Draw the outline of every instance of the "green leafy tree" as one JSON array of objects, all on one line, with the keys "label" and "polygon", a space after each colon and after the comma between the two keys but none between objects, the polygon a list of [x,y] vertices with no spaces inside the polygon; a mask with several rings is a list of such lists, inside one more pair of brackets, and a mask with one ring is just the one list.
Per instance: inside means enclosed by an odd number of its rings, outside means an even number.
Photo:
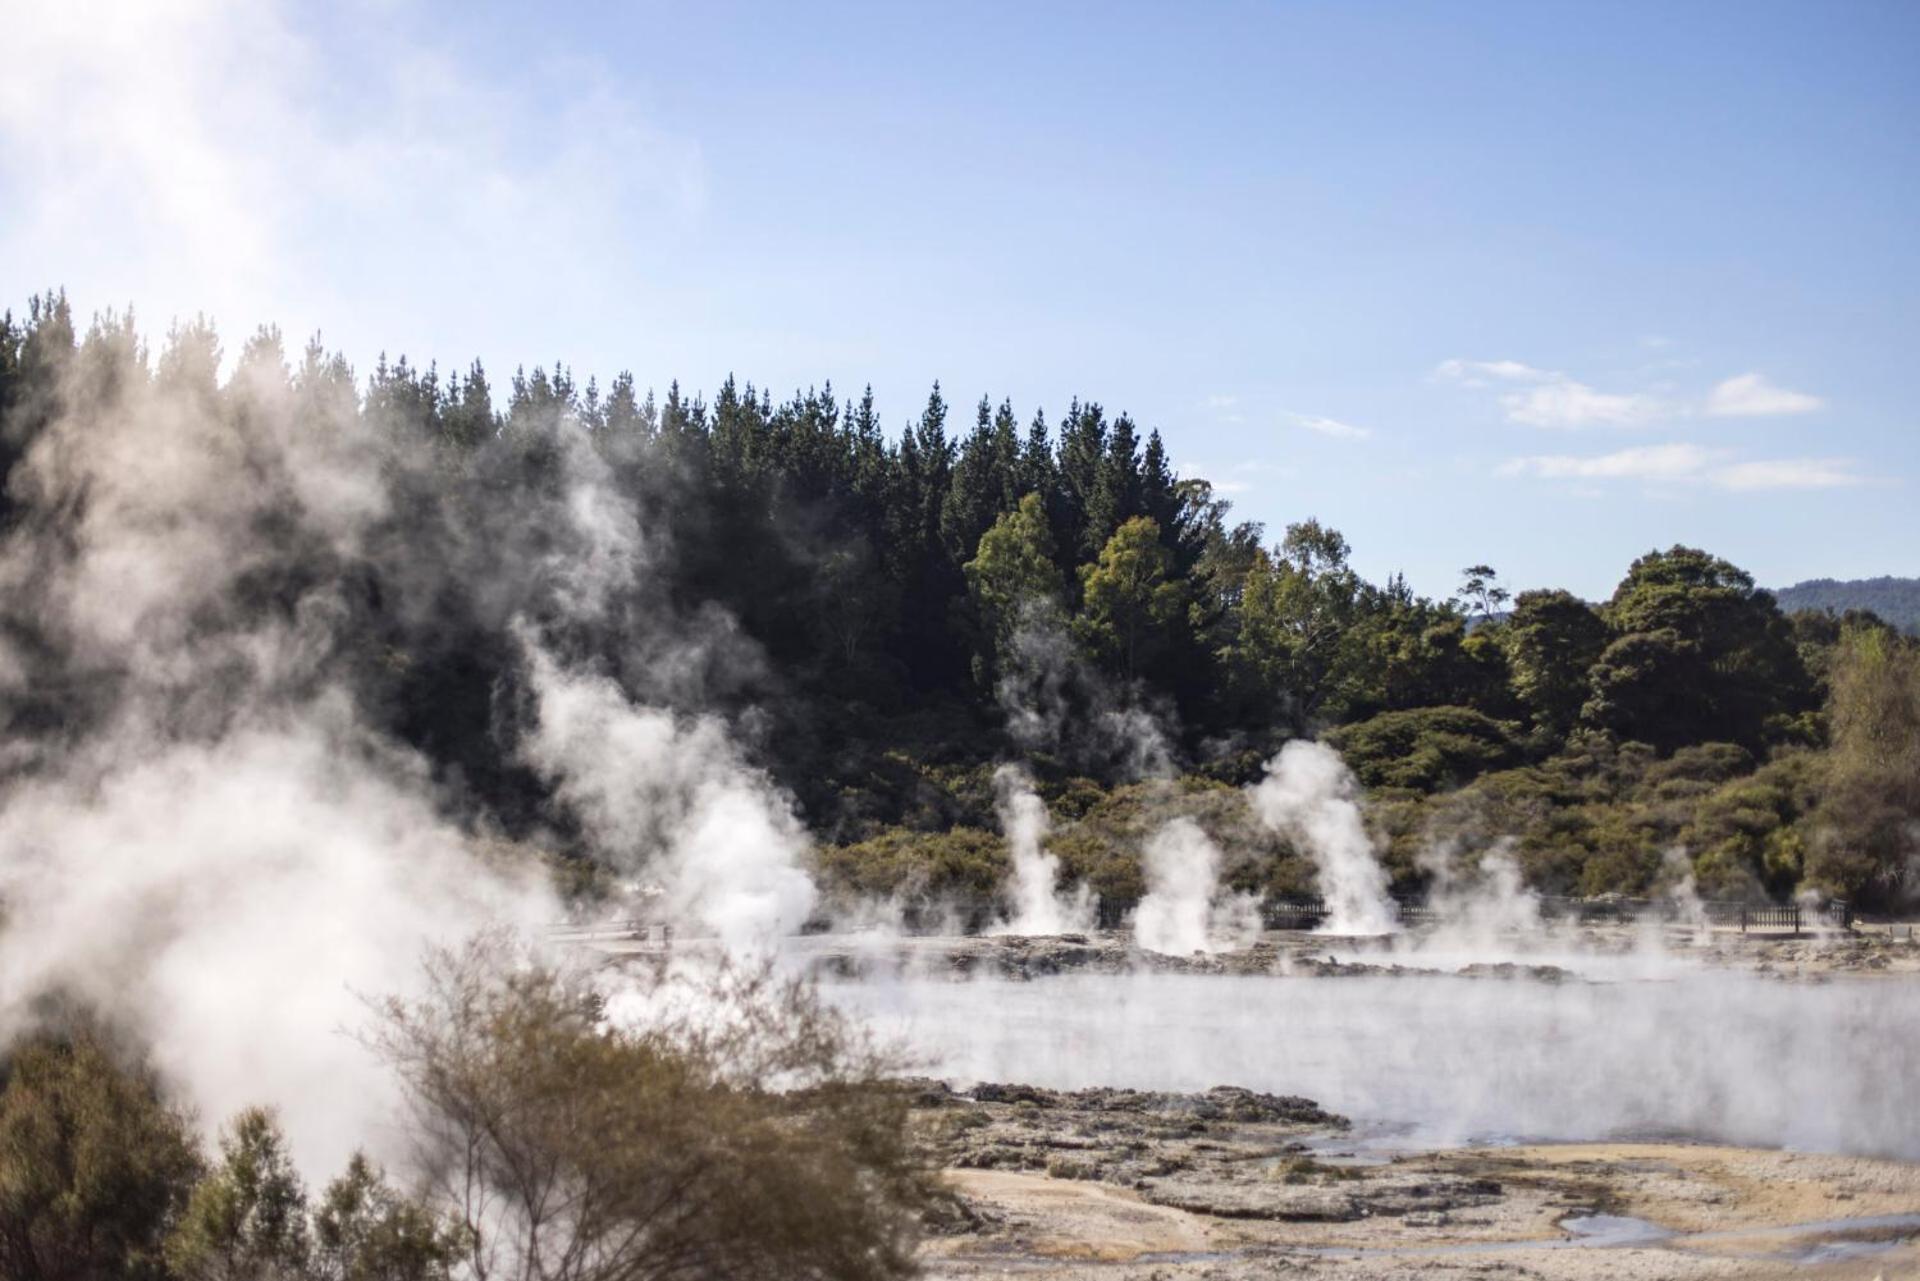
[{"label": "green leafy tree", "polygon": [[4,1066],[5,1089],[0,1092],[0,1275],[11,1281],[92,1281],[96,1278],[168,1281],[161,1247],[202,1166],[185,1117],[164,1103],[150,1071],[126,1065],[94,1034],[83,1032],[70,1038],[40,1037],[19,1045]]},{"label": "green leafy tree", "polygon": [[1061,578],[1053,559],[1051,532],[1040,497],[1029,493],[980,537],[976,556],[963,567],[970,597],[990,639],[996,661],[1003,661],[1014,634],[1022,624],[1059,608]]},{"label": "green leafy tree", "polygon": [[240,1113],[227,1127],[220,1140],[221,1158],[211,1173],[195,1187],[181,1220],[167,1241],[166,1256],[172,1272],[183,1281],[294,1281],[303,1276],[309,1254],[306,1194],[272,1113],[253,1107]]},{"label": "green leafy tree", "polygon": [[1468,567],[1462,571],[1463,579],[1457,598],[1471,614],[1484,622],[1492,619],[1511,598],[1511,593],[1498,583],[1498,574],[1491,565],[1481,564]]},{"label": "green leafy tree", "polygon": [[1370,715],[1378,711],[1454,705],[1473,707],[1494,715],[1508,715],[1506,659],[1497,638],[1498,624],[1468,630],[1467,620],[1456,605],[1415,597],[1399,583],[1386,590],[1363,592],[1360,608],[1342,649],[1342,660],[1329,692],[1330,708],[1343,720]]},{"label": "green leafy tree", "polygon": [[1886,627],[1864,626],[1848,629],[1835,656],[1828,707],[1831,747],[1825,793],[1814,822],[1815,844],[1807,866],[1809,878],[1826,888],[1888,904],[1903,901],[1915,888],[1910,879],[1920,850],[1920,643],[1903,638]]},{"label": "green leafy tree", "polygon": [[1678,547],[1638,558],[1603,612],[1614,638],[1592,669],[1583,718],[1624,738],[1640,739],[1666,751],[1691,742],[1728,741],[1752,747],[1781,736],[1791,717],[1812,710],[1812,687],[1793,642],[1792,631],[1769,593],[1756,589],[1750,576],[1727,562],[1692,548]]},{"label": "green leafy tree", "polygon": [[1125,521],[1105,544],[1096,563],[1081,567],[1082,610],[1077,627],[1088,646],[1115,663],[1122,675],[1131,680],[1172,641],[1171,627],[1185,615],[1187,599],[1186,583],[1171,577],[1172,557],[1160,541],[1158,524],[1144,515]]},{"label": "green leafy tree", "polygon": [[1241,579],[1237,633],[1227,655],[1233,679],[1254,692],[1250,701],[1288,715],[1298,727],[1310,723],[1333,690],[1350,629],[1359,615],[1363,584],[1348,564],[1349,546],[1337,531],[1311,520],[1290,526],[1275,553],[1256,556]]},{"label": "green leafy tree", "polygon": [[1461,786],[1482,774],[1518,763],[1519,754],[1508,727],[1471,708],[1440,706],[1388,712],[1339,729],[1328,736],[1363,783],[1370,787],[1410,788],[1425,791]]},{"label": "green leafy tree", "polygon": [[1006,402],[995,412],[984,396],[978,405],[976,427],[960,450],[940,517],[941,536],[950,556],[960,562],[975,551],[981,536],[1000,514],[1009,510],[1018,500],[1019,444],[1012,407]]},{"label": "green leafy tree", "polygon": [[460,1231],[463,1269],[475,1275],[569,1281],[704,1281],[715,1276],[761,1281],[888,1281],[913,1275],[917,1217],[935,1192],[909,1140],[904,1094],[887,1082],[896,1065],[871,1050],[802,983],[779,983],[763,973],[723,972],[685,1015],[631,1027],[609,1022],[596,998],[553,971],[536,968],[503,973],[484,942],[432,961],[424,998],[389,1004],[374,1039],[402,1080],[432,1185],[429,1204],[444,1209]]},{"label": "green leafy tree", "polygon": [[1111,530],[1095,532],[1101,475],[1108,451],[1108,429],[1103,409],[1097,404],[1084,405],[1075,398],[1061,422],[1058,434],[1056,473],[1059,481],[1056,543],[1066,556],[1096,556]]},{"label": "green leafy tree", "polygon": [[1537,723],[1562,736],[1575,722],[1588,695],[1590,671],[1608,642],[1606,624],[1592,607],[1567,591],[1555,590],[1521,592],[1502,632],[1513,695]]},{"label": "green leafy tree", "polygon": [[315,1281],[446,1281],[462,1251],[459,1235],[420,1204],[395,1191],[378,1168],[361,1153],[353,1155],[345,1172],[326,1187],[312,1215],[311,1273]]}]

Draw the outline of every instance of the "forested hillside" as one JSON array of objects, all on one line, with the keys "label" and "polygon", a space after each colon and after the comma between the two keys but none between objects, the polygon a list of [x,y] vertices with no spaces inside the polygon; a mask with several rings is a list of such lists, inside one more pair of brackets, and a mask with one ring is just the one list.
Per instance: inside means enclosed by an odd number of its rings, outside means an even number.
[{"label": "forested hillside", "polygon": [[1808,580],[1780,590],[1777,594],[1781,607],[1789,611],[1824,610],[1842,614],[1851,611],[1871,612],[1894,626],[1912,634],[1920,634],[1920,578],[1884,576],[1875,578],[1841,581],[1830,579]]},{"label": "forested hillside", "polygon": [[[1325,734],[1363,780],[1396,878],[1418,885],[1421,849],[1449,839],[1474,850],[1509,841],[1534,882],[1555,892],[1649,891],[1681,860],[1715,891],[1788,893],[1804,881],[1873,899],[1897,892],[1912,852],[1920,688],[1915,646],[1867,615],[1788,614],[1740,568],[1699,548],[1648,551],[1597,607],[1563,591],[1505,592],[1491,566],[1471,566],[1453,598],[1423,598],[1398,579],[1369,583],[1350,566],[1348,541],[1308,511],[1279,532],[1239,520],[1203,478],[1177,476],[1162,435],[1089,398],[1050,411],[986,397],[956,406],[938,384],[912,415],[886,421],[870,392],[844,397],[831,384],[781,397],[731,377],[709,396],[669,383],[659,395],[623,372],[604,386],[558,365],[495,379],[477,363],[457,373],[383,358],[363,377],[315,344],[289,354],[276,331],[258,332],[224,366],[218,337],[203,323],[177,327],[151,356],[129,319],[106,316],[79,330],[63,296],[46,295],[0,325],[0,403],[8,470],[76,397],[149,382],[196,412],[243,424],[270,402],[321,432],[364,428],[396,496],[375,538],[348,556],[275,546],[234,608],[279,609],[317,576],[335,579],[358,641],[352,695],[385,730],[423,755],[449,796],[510,836],[566,844],[569,829],[517,748],[523,707],[514,625],[557,591],[589,591],[593,547],[557,546],[572,451],[583,450],[639,516],[604,537],[639,541],[652,572],[568,632],[573,659],[596,664],[640,697],[726,716],[758,762],[792,792],[836,884],[933,892],[989,888],[1001,854],[990,779],[995,762],[1028,761],[1063,825],[1055,845],[1074,871],[1121,897],[1136,874],[1127,841],[1149,786],[1224,830],[1236,821],[1227,799],[1287,737]],[[43,735],[98,714],[113,677],[36,629],[29,582],[15,582],[5,620],[9,652],[31,673],[4,686],[9,735]],[[1296,888],[1306,866],[1285,849],[1241,840],[1240,881]],[[64,515],[13,483],[3,501],[9,530],[57,530]],[[483,572],[495,564],[548,566],[531,580]]]}]

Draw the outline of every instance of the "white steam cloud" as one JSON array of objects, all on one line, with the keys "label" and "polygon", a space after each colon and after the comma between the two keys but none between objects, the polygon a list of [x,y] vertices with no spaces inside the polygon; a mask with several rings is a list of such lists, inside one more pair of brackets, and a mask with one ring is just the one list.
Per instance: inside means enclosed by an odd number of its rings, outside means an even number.
[{"label": "white steam cloud", "polygon": [[1293,740],[1268,764],[1266,776],[1250,793],[1255,812],[1268,827],[1305,846],[1315,865],[1328,912],[1324,931],[1337,934],[1383,934],[1396,928],[1397,917],[1387,893],[1387,880],[1364,826],[1357,782],[1333,748],[1313,741]]},{"label": "white steam cloud", "polygon": [[581,819],[601,860],[628,874],[660,877],[672,916],[705,927],[733,951],[764,951],[778,937],[798,931],[815,904],[815,888],[801,864],[810,842],[787,800],[764,774],[747,766],[719,719],[709,716],[682,718],[667,710],[631,704],[612,679],[564,671],[522,631],[538,706],[538,723],[523,752]]},{"label": "white steam cloud", "polygon": [[295,1150],[310,1169],[336,1171],[357,1144],[377,1143],[393,1100],[384,1071],[344,1030],[365,1022],[364,998],[405,988],[428,945],[452,944],[495,924],[535,931],[557,912],[538,874],[478,859],[469,840],[434,810],[415,761],[365,739],[335,704],[283,724],[250,726],[210,743],[116,744],[87,752],[58,775],[19,785],[0,808],[0,897],[7,915],[0,937],[0,1038],[32,1025],[37,998],[61,992],[120,1018],[150,1042],[156,1065],[210,1125],[255,1101],[276,1105]]},{"label": "white steam cloud", "polygon": [[1175,955],[1232,950],[1249,945],[1260,931],[1258,901],[1250,895],[1222,891],[1220,881],[1221,851],[1194,819],[1182,816],[1169,821],[1147,841],[1143,853],[1147,892],[1133,913],[1134,942],[1144,950]]},{"label": "white steam cloud", "polygon": [[1007,890],[1014,914],[994,929],[995,933],[1022,935],[1054,935],[1088,931],[1095,923],[1095,906],[1090,887],[1082,883],[1070,892],[1059,887],[1060,859],[1043,848],[1051,826],[1045,803],[1034,789],[1030,776],[1018,766],[1002,765],[994,775],[998,816],[1009,846],[1011,868]]},{"label": "white steam cloud", "polygon": [[[330,1171],[356,1142],[377,1142],[387,1098],[376,1065],[343,1031],[364,1021],[364,998],[406,987],[425,948],[500,922],[529,930],[557,912],[543,877],[483,858],[480,841],[447,816],[422,761],[362,724],[344,684],[346,602],[335,579],[308,586],[284,610],[246,604],[291,563],[332,564],[358,553],[389,508],[378,448],[353,415],[304,421],[277,399],[272,370],[243,364],[223,410],[189,368],[151,382],[132,359],[127,334],[120,369],[70,370],[60,391],[68,410],[40,432],[11,485],[31,509],[0,552],[0,580],[13,605],[4,664],[12,704],[29,706],[58,682],[72,698],[61,733],[16,738],[0,807],[0,1043],[34,1026],[45,997],[80,999],[149,1041],[161,1070],[211,1126],[250,1102],[278,1106],[302,1164]],[[51,681],[36,668],[46,650],[64,658]]]},{"label": "white steam cloud", "polygon": [[[563,913],[543,870],[423,760],[374,721],[383,674],[407,663],[408,627],[432,644],[447,591],[489,627],[519,618],[520,689],[532,707],[519,749],[578,819],[592,849],[622,871],[660,880],[672,908],[737,947],[797,928],[814,898],[800,861],[807,843],[789,800],[742,758],[719,720],[646,706],[582,661],[562,663],[576,632],[598,628],[629,643],[621,658],[662,689],[697,686],[706,646],[663,619],[602,618],[645,574],[639,518],[576,422],[555,422],[551,500],[527,513],[502,504],[419,506],[401,494],[446,492],[430,442],[414,446],[359,411],[350,382],[324,364],[290,380],[275,344],[250,344],[220,391],[213,341],[173,343],[151,373],[130,327],[108,320],[59,375],[54,413],[9,478],[14,520],[0,549],[0,693],[13,720],[0,764],[0,1047],[34,1028],[62,1000],[83,1004],[148,1043],[161,1071],[210,1128],[251,1103],[279,1109],[299,1164],[314,1178],[335,1174],[353,1146],[391,1139],[390,1095],[375,1057],[349,1033],[366,1024],[368,998],[413,995],[425,951],[499,928],[534,938]],[[387,585],[377,606],[356,582],[377,572]]]}]

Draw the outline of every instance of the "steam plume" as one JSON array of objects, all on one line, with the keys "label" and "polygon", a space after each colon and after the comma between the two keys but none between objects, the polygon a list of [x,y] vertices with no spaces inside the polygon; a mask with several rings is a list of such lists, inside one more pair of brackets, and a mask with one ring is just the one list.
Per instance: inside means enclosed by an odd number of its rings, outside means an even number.
[{"label": "steam plume", "polygon": [[1387,881],[1366,831],[1358,802],[1358,785],[1334,749],[1317,742],[1293,740],[1268,764],[1266,776],[1252,791],[1253,806],[1262,823],[1304,845],[1317,867],[1320,889],[1329,910],[1324,931],[1339,934],[1383,934],[1396,928],[1396,916],[1387,893]]},{"label": "steam plume", "polygon": [[1219,875],[1222,854],[1195,820],[1183,816],[1170,820],[1145,844],[1143,865],[1148,889],[1135,911],[1133,922],[1135,942],[1145,950],[1176,955],[1227,950],[1248,945],[1259,930],[1258,904],[1251,896],[1221,893]]},{"label": "steam plume", "polygon": [[764,951],[776,937],[798,931],[815,904],[815,888],[800,863],[809,842],[789,803],[763,774],[748,767],[716,717],[681,718],[663,709],[633,705],[607,677],[566,673],[522,631],[538,706],[537,725],[523,749],[536,768],[555,785],[557,796],[579,814],[603,862],[630,875],[649,874],[662,879],[673,916],[703,925],[734,951]]},{"label": "steam plume", "polygon": [[[671,709],[666,700],[697,698],[707,669],[736,655],[722,622],[682,622],[649,596],[648,569],[660,552],[580,424],[560,412],[477,454],[479,478],[450,469],[433,442],[360,405],[348,370],[314,350],[291,377],[271,333],[249,342],[224,388],[210,330],[180,330],[151,371],[130,325],[108,317],[57,370],[46,416],[9,480],[13,522],[0,549],[0,699],[11,724],[0,772],[0,1046],[33,1025],[49,996],[75,997],[146,1040],[165,1076],[211,1127],[250,1103],[279,1108],[299,1163],[313,1176],[335,1172],[352,1146],[389,1135],[384,1074],[352,1036],[372,995],[410,995],[424,951],[504,926],[535,937],[563,911],[539,865],[469,795],[456,768],[441,773],[393,732],[394,677],[409,657],[508,633],[520,648],[497,655],[493,734],[546,781],[593,851],[621,870],[662,880],[673,906],[737,947],[798,926],[813,892],[798,864],[805,842],[789,801],[743,758],[718,718]],[[485,467],[539,468],[502,503]],[[544,812],[518,829],[540,837]]]},{"label": "steam plume", "polygon": [[1053,935],[1091,930],[1095,915],[1090,887],[1083,883],[1070,893],[1059,889],[1060,859],[1043,848],[1051,826],[1044,801],[1033,789],[1031,778],[1019,766],[1003,765],[994,774],[998,815],[1010,848],[1011,874],[1008,888],[1014,914],[994,932],[1024,935]]}]

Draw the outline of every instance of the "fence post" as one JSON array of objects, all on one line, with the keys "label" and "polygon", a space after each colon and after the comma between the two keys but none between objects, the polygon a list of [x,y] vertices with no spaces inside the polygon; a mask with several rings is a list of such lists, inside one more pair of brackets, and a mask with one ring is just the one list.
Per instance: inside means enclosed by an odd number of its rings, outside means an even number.
[{"label": "fence post", "polygon": [[1740,928],[1743,935],[1747,932],[1748,920],[1748,910],[1746,905],[1743,901],[1740,911]]}]

